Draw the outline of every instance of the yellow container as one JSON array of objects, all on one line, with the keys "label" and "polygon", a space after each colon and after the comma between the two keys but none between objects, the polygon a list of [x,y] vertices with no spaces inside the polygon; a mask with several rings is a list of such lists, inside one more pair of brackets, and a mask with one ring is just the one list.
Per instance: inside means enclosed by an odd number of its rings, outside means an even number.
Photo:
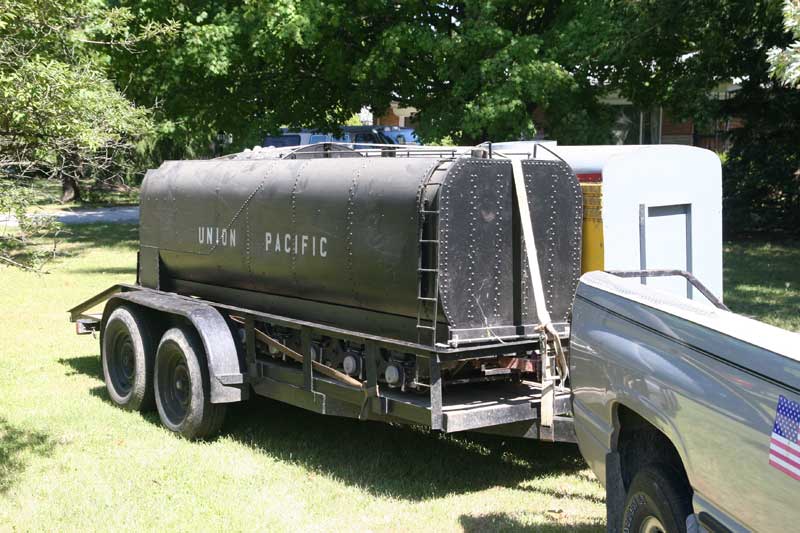
[{"label": "yellow container", "polygon": [[602,183],[581,183],[583,195],[583,215],[582,254],[581,258],[582,264],[582,273],[590,271],[604,269],[604,242],[602,212]]}]

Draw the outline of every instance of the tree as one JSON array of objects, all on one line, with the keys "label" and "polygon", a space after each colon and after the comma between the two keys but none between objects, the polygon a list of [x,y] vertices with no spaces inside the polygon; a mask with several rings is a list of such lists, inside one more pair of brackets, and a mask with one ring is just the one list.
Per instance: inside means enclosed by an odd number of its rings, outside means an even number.
[{"label": "tree", "polygon": [[20,221],[20,231],[0,236],[0,254],[7,259],[9,248],[24,241],[33,228],[40,232],[44,226],[25,216],[26,196],[19,187],[20,181],[35,177],[59,178],[63,184],[63,200],[80,199],[80,183],[86,180],[105,180],[119,178],[129,172],[135,142],[152,129],[148,111],[129,102],[106,75],[106,49],[117,47],[129,49],[138,39],[162,34],[164,29],[151,26],[137,36],[127,32],[126,24],[131,18],[125,9],[107,8],[100,2],[41,0],[4,0],[0,9],[0,177],[3,183],[0,204],[4,211],[16,212]]},{"label": "tree", "polygon": [[[434,0],[252,0],[246,3],[201,1],[187,5],[176,0],[121,0],[134,16],[132,28],[176,19],[183,31],[172,46],[144,45],[142,53],[114,59],[115,73],[138,104],[158,108],[162,153],[177,156],[206,153],[210,137],[220,130],[233,133],[239,147],[258,143],[264,133],[283,125],[334,130],[366,104],[376,110],[387,109],[393,100],[419,109],[418,130],[424,140],[449,136],[459,143],[528,137],[544,124],[533,117],[547,117],[546,134],[564,143],[607,142],[613,115],[600,101],[603,95],[618,93],[642,109],[661,106],[674,117],[698,120],[739,117],[746,127],[736,134],[725,172],[726,208],[729,229],[752,230],[765,227],[759,212],[771,205],[780,213],[798,212],[792,174],[794,145],[786,133],[796,127],[800,112],[793,97],[771,80],[765,51],[771,48],[787,49],[792,37],[782,25],[781,0],[464,0],[449,2]],[[719,87],[735,81],[742,87],[731,99],[717,98]],[[753,152],[751,143],[782,143],[779,149]],[[787,119],[766,121],[758,115],[764,105],[765,117],[786,113]],[[770,153],[784,154],[781,165],[773,164]]]},{"label": "tree", "polygon": [[794,41],[784,48],[776,47],[771,48],[768,55],[771,68],[771,74],[785,85],[790,86],[800,86],[800,0],[786,0],[784,4],[784,28],[793,35]]},{"label": "tree", "polygon": [[[731,132],[732,145],[723,168],[724,214],[726,235],[770,231],[797,232],[800,209],[800,155],[797,148],[796,132],[800,126],[800,100],[795,91],[779,86],[771,77],[766,51],[772,48],[787,49],[793,36],[782,26],[781,0],[642,0],[582,0],[563,34],[565,41],[573,44],[567,63],[609,90],[617,91],[642,109],[661,106],[673,116],[698,120],[735,118],[744,126]],[[740,87],[730,97],[718,98],[719,87],[734,82]]]},{"label": "tree", "polygon": [[80,191],[77,185],[88,174],[118,173],[118,167],[133,147],[132,142],[150,128],[148,112],[127,101],[105,74],[105,47],[129,48],[135,39],[124,32],[129,15],[125,10],[103,8],[98,2],[39,0],[5,0],[0,16],[0,130],[2,141],[0,154],[5,168],[24,176],[33,172],[60,177],[64,184],[64,200],[79,199]]},{"label": "tree", "polygon": [[598,89],[586,78],[577,77],[559,61],[563,54],[554,44],[566,16],[560,2],[508,0],[493,2],[474,0],[450,3],[430,0],[396,1],[295,0],[193,3],[122,0],[134,15],[134,26],[177,19],[183,31],[168,49],[146,43],[137,54],[114,59],[114,70],[135,102],[156,109],[162,135],[161,149],[173,156],[204,154],[213,135],[220,130],[233,133],[239,146],[256,144],[264,133],[284,125],[334,130],[365,105],[381,111],[394,100],[419,108],[419,133],[430,139],[451,135],[460,142],[529,137],[535,132],[532,113],[539,108],[552,116],[549,132],[564,140],[587,141],[604,139],[606,129],[589,125],[611,118],[595,97]]},{"label": "tree", "polygon": [[766,63],[764,52],[769,46],[787,42],[786,36],[780,25],[780,0],[582,0],[576,3],[575,15],[567,24],[562,35],[562,47],[566,52],[563,62],[575,65],[575,74],[593,79],[607,90],[617,92],[643,109],[661,105],[678,117],[718,116],[720,111],[717,93],[719,87],[732,81],[761,77]]}]

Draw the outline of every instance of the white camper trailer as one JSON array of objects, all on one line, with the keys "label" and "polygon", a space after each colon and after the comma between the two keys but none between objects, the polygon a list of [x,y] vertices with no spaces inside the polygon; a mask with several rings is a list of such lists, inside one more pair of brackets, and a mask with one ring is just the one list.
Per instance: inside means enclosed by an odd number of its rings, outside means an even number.
[{"label": "white camper trailer", "polygon": [[[492,150],[513,158],[562,159],[572,167],[581,182],[584,195],[583,270],[633,270],[674,269],[689,272],[699,279],[718,297],[722,297],[722,205],[721,165],[717,154],[704,149],[679,145],[569,146],[560,146],[551,141],[543,143],[520,141],[492,144]],[[685,279],[672,277],[632,280],[700,301],[706,300]]]}]

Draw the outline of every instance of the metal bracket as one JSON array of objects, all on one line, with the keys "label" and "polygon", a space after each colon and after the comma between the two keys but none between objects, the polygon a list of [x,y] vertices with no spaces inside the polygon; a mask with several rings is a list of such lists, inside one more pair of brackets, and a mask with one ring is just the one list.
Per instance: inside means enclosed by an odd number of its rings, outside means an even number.
[{"label": "metal bracket", "polygon": [[431,357],[429,361],[430,385],[430,399],[431,421],[431,429],[436,430],[443,430],[443,416],[442,412],[443,396],[443,392],[440,366],[438,361],[435,357]]},{"label": "metal bracket", "polygon": [[248,368],[252,368],[255,363],[256,359],[255,336],[255,331],[254,320],[251,316],[247,316],[244,323],[245,333],[246,358],[247,366]]},{"label": "metal bracket", "polygon": [[304,376],[304,389],[308,391],[313,391],[313,356],[311,348],[311,332],[310,328],[303,326],[300,331],[301,347],[301,351]]},{"label": "metal bracket", "polygon": [[368,419],[372,401],[373,398],[380,398],[380,393],[377,381],[377,358],[379,354],[379,348],[373,341],[366,343],[366,363],[367,385],[364,391],[364,397],[359,414],[359,420],[364,420]]}]

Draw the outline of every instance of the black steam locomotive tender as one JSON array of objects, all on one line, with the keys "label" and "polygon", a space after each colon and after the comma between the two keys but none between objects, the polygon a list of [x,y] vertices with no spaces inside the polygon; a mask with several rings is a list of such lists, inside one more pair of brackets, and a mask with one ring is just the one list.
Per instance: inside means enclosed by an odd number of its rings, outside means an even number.
[{"label": "black steam locomotive tender", "polygon": [[[172,161],[148,172],[141,189],[140,240],[136,283],[113,286],[69,311],[79,333],[99,332],[103,374],[110,399],[123,408],[141,410],[156,408],[165,427],[188,438],[204,438],[221,430],[227,404],[258,395],[323,414],[426,426],[446,432],[479,431],[551,440],[574,441],[569,415],[568,344],[571,303],[580,273],[582,198],[578,181],[566,162],[497,159],[480,150],[471,154],[391,153],[388,158],[343,149],[271,157],[238,157],[204,161]],[[101,314],[90,312],[104,304]]]}]

